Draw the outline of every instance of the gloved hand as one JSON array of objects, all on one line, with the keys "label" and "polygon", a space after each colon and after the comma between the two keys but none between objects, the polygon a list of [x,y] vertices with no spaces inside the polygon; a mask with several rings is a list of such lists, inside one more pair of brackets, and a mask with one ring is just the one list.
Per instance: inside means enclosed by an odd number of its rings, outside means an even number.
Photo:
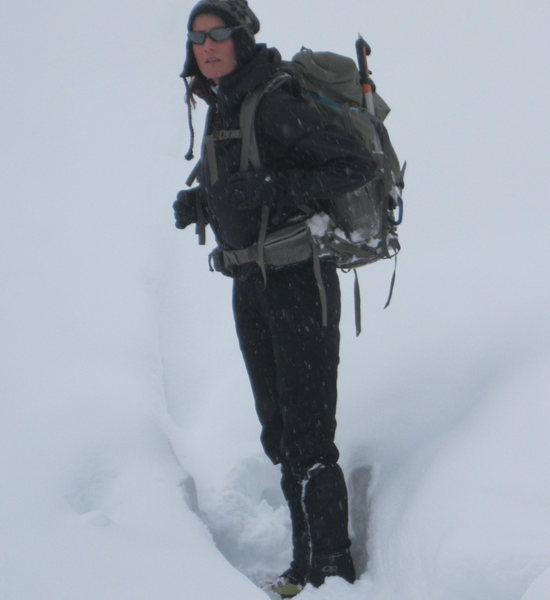
[{"label": "gloved hand", "polygon": [[224,183],[223,187],[228,201],[232,204],[239,210],[246,210],[258,208],[265,205],[271,208],[276,204],[278,193],[275,176],[272,172],[266,169],[262,169],[254,171],[245,171],[236,173],[230,176]]},{"label": "gloved hand", "polygon": [[189,225],[197,221],[196,204],[199,192],[199,187],[178,191],[177,198],[173,205],[175,220],[175,226],[179,229],[184,229]]}]

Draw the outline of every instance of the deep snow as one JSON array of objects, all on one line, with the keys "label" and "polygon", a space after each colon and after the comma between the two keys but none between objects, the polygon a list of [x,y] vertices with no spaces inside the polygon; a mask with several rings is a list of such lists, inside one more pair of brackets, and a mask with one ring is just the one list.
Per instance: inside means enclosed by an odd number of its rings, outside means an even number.
[{"label": "deep snow", "polygon": [[[286,566],[290,553],[288,516],[278,485],[278,473],[261,454],[252,399],[233,330],[228,279],[207,272],[205,249],[197,247],[192,232],[174,230],[170,205],[190,169],[183,159],[188,141],[181,83],[177,76],[183,60],[185,22],[192,2],[132,3],[125,1],[44,5],[24,0],[1,9],[2,110],[1,328],[0,385],[0,599],[9,600],[261,599],[267,596],[251,582]],[[286,57],[304,45],[352,54],[357,29],[371,41],[374,78],[393,110],[388,123],[401,157],[408,159],[406,209],[396,291],[390,309],[382,311],[392,266],[376,265],[362,271],[364,333],[354,339],[351,276],[342,276],[343,304],[338,441],[347,478],[363,466],[372,466],[368,533],[369,571],[353,586],[332,579],[320,590],[306,589],[300,598],[396,600],[546,600],[550,594],[549,358],[548,207],[545,196],[550,127],[547,108],[548,4],[539,0],[495,6],[493,2],[366,2],[359,0],[266,3],[252,2],[262,22],[261,40],[278,46]],[[198,130],[204,112],[194,114]]]}]

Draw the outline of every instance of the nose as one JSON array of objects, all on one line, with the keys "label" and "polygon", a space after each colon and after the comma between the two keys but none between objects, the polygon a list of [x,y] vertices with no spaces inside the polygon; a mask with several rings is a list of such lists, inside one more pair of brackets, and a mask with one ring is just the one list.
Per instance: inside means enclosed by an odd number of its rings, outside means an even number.
[{"label": "nose", "polygon": [[216,44],[217,45],[215,41],[211,40],[209,36],[206,36],[206,38],[203,47],[204,47],[204,51],[209,52],[216,48]]}]

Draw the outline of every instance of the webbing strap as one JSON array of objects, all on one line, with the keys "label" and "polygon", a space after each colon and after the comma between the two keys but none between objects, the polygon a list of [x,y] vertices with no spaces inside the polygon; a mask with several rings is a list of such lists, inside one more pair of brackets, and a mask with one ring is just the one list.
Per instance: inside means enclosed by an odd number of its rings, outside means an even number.
[{"label": "webbing strap", "polygon": [[319,293],[322,316],[322,326],[327,328],[328,322],[328,307],[326,291],[322,277],[320,257],[319,256],[319,249],[317,244],[313,241],[312,246],[313,270]]},{"label": "webbing strap", "polygon": [[357,273],[357,269],[353,269],[355,281],[354,282],[354,296],[355,318],[356,336],[358,337],[360,334],[362,329],[361,322],[361,301],[360,288],[359,281]]},{"label": "webbing strap", "polygon": [[[195,231],[198,237],[199,245],[205,245],[206,241],[206,221],[202,204],[202,203],[197,197],[195,204],[197,219]],[[198,161],[192,170],[186,182],[186,186],[192,186],[196,179],[201,165],[201,161]]]},{"label": "webbing strap", "polygon": [[209,167],[210,183],[212,186],[217,182],[218,178],[218,173],[216,157],[215,144],[215,140],[214,136],[210,135],[205,137],[204,142],[205,150],[206,148],[208,167]]},{"label": "webbing strap", "polygon": [[204,141],[204,145],[206,150],[210,179],[210,184],[213,185],[217,182],[219,176],[218,171],[216,151],[216,142],[226,140],[239,139],[243,136],[240,130],[218,130],[209,135],[205,136]]},{"label": "webbing strap", "polygon": [[[257,146],[255,142],[255,130],[254,123],[256,110],[262,95],[261,93],[256,92],[249,95],[243,103],[240,114],[240,124],[242,135],[240,165],[240,171],[247,171],[250,163],[254,169],[258,169],[261,163]],[[254,138],[254,147],[251,146]]]},{"label": "webbing strap", "polygon": [[242,140],[240,170],[244,171],[248,170],[249,166],[256,170],[261,167],[261,159],[256,138],[255,123],[256,111],[263,97],[267,94],[291,79],[290,75],[286,73],[281,73],[276,76],[265,86],[255,90],[246,97],[242,104],[240,114],[240,127],[242,134]]},{"label": "webbing strap", "polygon": [[[246,97],[241,106],[239,121],[240,121],[240,132],[242,136],[241,147],[240,171],[247,171],[250,165],[255,170],[261,169],[261,159],[255,131],[255,118],[257,109],[260,102],[264,95],[288,80],[288,74],[283,74],[276,77],[265,87],[255,90]],[[258,241],[257,243],[258,251],[257,263],[262,273],[265,287],[267,285],[267,279],[264,256],[264,246],[267,233],[269,218],[269,208],[264,205],[262,210]]]},{"label": "webbing strap", "polygon": [[212,137],[213,137],[215,141],[235,139],[241,139],[242,135],[240,128],[239,130],[218,130],[212,133]]},{"label": "webbing strap", "polygon": [[262,208],[260,227],[258,242],[258,252],[257,263],[261,271],[264,282],[264,286],[267,286],[267,279],[265,263],[264,256],[265,242],[267,234],[268,223],[269,217],[269,207],[265,205]]},{"label": "webbing strap", "polygon": [[195,165],[186,181],[186,185],[189,187],[193,185],[193,184],[197,178],[197,177],[201,164],[200,159]]},{"label": "webbing strap", "polygon": [[384,307],[385,310],[390,304],[392,297],[395,283],[396,279],[397,259],[397,252],[394,256],[394,268],[390,285],[389,295],[388,296],[387,301]]},{"label": "webbing strap", "polygon": [[205,245],[206,241],[206,221],[202,204],[202,202],[197,198],[195,206],[196,206],[196,213],[197,217],[196,228],[196,234],[198,235],[199,245]]}]

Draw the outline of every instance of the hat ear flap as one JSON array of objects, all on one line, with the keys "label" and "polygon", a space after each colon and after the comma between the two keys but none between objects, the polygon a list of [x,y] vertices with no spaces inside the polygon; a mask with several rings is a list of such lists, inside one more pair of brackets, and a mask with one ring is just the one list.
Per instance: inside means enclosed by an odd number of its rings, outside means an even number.
[{"label": "hat ear flap", "polygon": [[194,54],[192,47],[192,43],[188,40],[186,47],[186,58],[184,66],[182,71],[180,75],[183,78],[198,75],[200,72]]}]

